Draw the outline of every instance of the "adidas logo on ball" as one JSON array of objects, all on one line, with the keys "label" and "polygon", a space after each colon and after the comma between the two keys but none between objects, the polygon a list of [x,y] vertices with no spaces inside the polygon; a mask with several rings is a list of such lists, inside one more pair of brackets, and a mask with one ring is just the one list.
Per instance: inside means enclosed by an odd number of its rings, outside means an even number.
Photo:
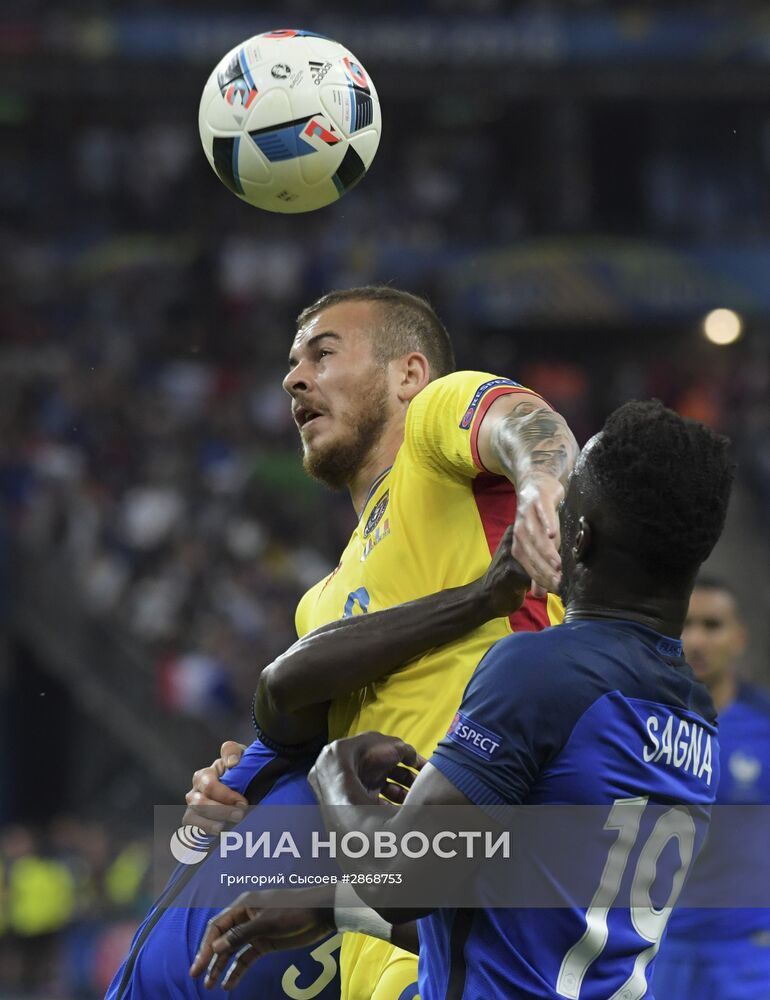
[{"label": "adidas logo on ball", "polygon": [[328,72],[331,67],[331,62],[325,62],[327,63],[310,61],[309,65],[311,77],[315,85],[320,85],[320,84]]}]

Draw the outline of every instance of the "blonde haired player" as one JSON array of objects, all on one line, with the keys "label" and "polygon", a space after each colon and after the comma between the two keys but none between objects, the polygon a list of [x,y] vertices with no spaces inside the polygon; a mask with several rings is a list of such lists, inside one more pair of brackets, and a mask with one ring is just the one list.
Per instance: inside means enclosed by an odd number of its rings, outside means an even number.
[{"label": "blonde haired player", "polygon": [[[305,594],[296,610],[299,635],[342,617],[388,608],[473,581],[483,573],[508,523],[515,522],[512,554],[532,576],[534,589],[512,617],[497,619],[409,663],[392,675],[331,703],[327,720],[330,741],[369,730],[406,737],[427,758],[446,732],[476,665],[494,642],[513,631],[535,631],[562,620],[561,603],[551,592],[559,588],[560,568],[557,510],[578,449],[565,420],[535,393],[508,378],[482,372],[455,372],[451,342],[437,315],[423,299],[393,288],[369,287],[329,293],[300,314],[284,383],[302,441],[305,470],[333,488],[348,487],[359,521],[334,571]],[[343,1000],[411,1000],[416,995],[417,957],[367,935],[346,933],[341,958]],[[213,802],[243,804],[217,780],[225,765],[220,761],[197,773],[187,802],[192,806]],[[276,697],[296,711],[306,707],[301,691],[283,692],[279,670],[266,681]],[[237,745],[227,743],[228,765],[237,757]]]}]

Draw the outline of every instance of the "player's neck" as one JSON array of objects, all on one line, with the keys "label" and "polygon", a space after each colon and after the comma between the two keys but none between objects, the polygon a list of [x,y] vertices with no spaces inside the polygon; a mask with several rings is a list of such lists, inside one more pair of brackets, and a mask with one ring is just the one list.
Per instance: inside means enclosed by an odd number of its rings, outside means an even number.
[{"label": "player's neck", "polygon": [[631,621],[641,624],[675,640],[681,637],[689,603],[692,581],[661,578],[661,574],[651,575],[622,552],[609,552],[594,558],[590,566],[580,563],[573,570],[567,582],[567,621],[579,618],[596,618]]},{"label": "player's neck", "polygon": [[404,436],[403,424],[399,427],[387,428],[357,471],[353,479],[348,483],[348,487],[353,505],[358,517],[362,515],[372,487],[383,473],[393,465]]},{"label": "player's neck", "polygon": [[718,712],[722,711],[726,708],[735,700],[737,692],[737,679],[732,673],[727,673],[707,685],[715,707]]},{"label": "player's neck", "polygon": [[565,615],[565,622],[588,618],[597,619],[631,621],[645,626],[663,635],[677,639],[681,636],[688,605],[687,598],[665,598],[658,597],[653,601],[644,597],[634,598],[629,594],[625,595],[619,600],[608,599],[606,595],[593,597],[590,593],[584,593],[570,598]]}]

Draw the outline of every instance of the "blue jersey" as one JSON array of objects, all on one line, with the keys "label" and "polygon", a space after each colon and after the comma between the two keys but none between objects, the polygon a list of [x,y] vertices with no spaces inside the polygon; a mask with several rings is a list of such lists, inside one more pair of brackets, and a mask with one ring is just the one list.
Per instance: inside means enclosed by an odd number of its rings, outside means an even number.
[{"label": "blue jersey", "polygon": [[[189,977],[189,970],[209,920],[221,909],[196,905],[196,879],[203,894],[209,886],[204,863],[199,866],[177,866],[165,889],[136,933],[127,957],[109,987],[105,1000],[208,1000],[214,998],[243,1000],[340,1000],[338,954],[343,935],[335,934],[315,946],[276,952],[260,958],[245,974],[241,982],[231,991],[203,989],[203,976],[194,980]],[[258,803],[276,806],[318,806],[307,782],[307,773],[314,762],[315,754],[288,762],[257,739],[245,752],[238,765],[227,772],[221,781],[243,795],[252,806]],[[257,832],[260,810],[251,810],[235,830]],[[319,812],[317,829],[324,829]]]},{"label": "blue jersey", "polygon": [[[721,754],[721,775],[716,798],[717,805],[770,805],[770,695],[756,686],[741,684],[734,701],[719,713],[719,738]],[[700,886],[718,886],[721,880],[729,879],[731,865],[739,864],[757,872],[757,877],[767,877],[766,823],[754,838],[751,830],[736,829],[734,814],[722,816],[718,809],[717,815],[701,855],[694,869],[688,890],[697,893]],[[728,942],[758,934],[770,935],[770,910],[753,908],[716,909],[703,907],[677,910],[671,919],[667,933],[667,940],[706,942]],[[708,896],[721,895],[710,890]]]},{"label": "blue jersey", "polygon": [[[486,655],[467,687],[459,713],[430,762],[475,804],[494,810],[496,806],[548,804],[606,805],[606,861],[599,867],[592,907],[576,906],[566,891],[562,908],[439,910],[420,921],[420,1000],[499,1000],[567,997],[576,1000],[652,1000],[647,984],[673,900],[704,837],[719,775],[717,734],[712,700],[683,659],[680,643],[632,622],[582,620],[533,634],[519,633],[502,640]],[[663,889],[664,907],[611,908],[624,880],[627,894]],[[646,822],[650,803],[689,805],[691,810],[668,809],[660,822]],[[538,869],[537,845],[533,846],[532,866]],[[680,850],[665,848],[676,840]]]}]

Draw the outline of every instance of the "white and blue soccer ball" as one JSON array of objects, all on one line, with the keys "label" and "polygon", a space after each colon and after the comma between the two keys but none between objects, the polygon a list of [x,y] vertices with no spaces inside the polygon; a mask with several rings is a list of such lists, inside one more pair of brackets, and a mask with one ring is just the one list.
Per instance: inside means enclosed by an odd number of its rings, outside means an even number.
[{"label": "white and blue soccer ball", "polygon": [[381,134],[381,112],[373,82],[356,58],[339,43],[312,33],[285,28],[252,37],[225,55],[205,84],[199,108],[199,131],[206,156],[220,179],[233,193],[254,206],[274,212],[295,213],[316,210],[337,200],[363,178],[376,153]]}]

